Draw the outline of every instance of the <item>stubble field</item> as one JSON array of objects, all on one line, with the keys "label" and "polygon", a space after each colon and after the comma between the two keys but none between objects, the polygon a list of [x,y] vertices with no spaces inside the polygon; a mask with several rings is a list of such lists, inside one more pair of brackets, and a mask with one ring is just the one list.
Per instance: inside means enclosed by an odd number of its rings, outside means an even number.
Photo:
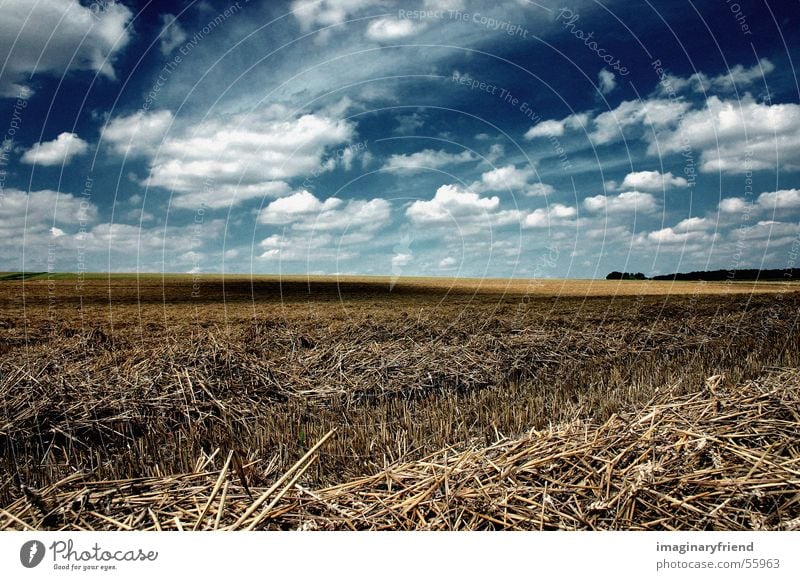
[{"label": "stubble field", "polygon": [[800,526],[800,387],[798,322],[800,295],[791,284],[464,280],[321,278],[98,277],[40,277],[0,280],[0,529],[793,529]]}]

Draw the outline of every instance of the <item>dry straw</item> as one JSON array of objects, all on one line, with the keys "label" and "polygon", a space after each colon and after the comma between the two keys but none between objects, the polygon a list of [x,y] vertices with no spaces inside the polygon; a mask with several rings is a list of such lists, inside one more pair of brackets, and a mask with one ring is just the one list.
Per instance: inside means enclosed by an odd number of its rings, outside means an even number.
[{"label": "dry straw", "polygon": [[617,414],[600,424],[576,421],[494,443],[443,449],[420,460],[391,463],[376,474],[318,489],[304,483],[304,475],[332,434],[325,435],[299,460],[268,486],[251,489],[256,500],[251,499],[230,469],[231,457],[215,452],[197,462],[197,472],[168,476],[98,482],[78,472],[41,489],[30,489],[0,511],[0,529],[116,530],[267,529],[476,530],[480,529],[791,530],[800,528],[800,370],[774,368],[757,380],[731,384],[722,376],[711,377],[699,392],[678,395],[666,388],[636,412]]}]

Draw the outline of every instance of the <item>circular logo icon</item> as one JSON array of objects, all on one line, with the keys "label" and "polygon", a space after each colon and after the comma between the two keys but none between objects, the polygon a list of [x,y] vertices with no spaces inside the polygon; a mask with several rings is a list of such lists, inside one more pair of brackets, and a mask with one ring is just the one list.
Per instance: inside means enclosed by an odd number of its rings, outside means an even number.
[{"label": "circular logo icon", "polygon": [[33,568],[39,565],[45,556],[45,547],[43,543],[37,540],[30,540],[23,544],[20,550],[20,560],[23,566],[27,568]]}]

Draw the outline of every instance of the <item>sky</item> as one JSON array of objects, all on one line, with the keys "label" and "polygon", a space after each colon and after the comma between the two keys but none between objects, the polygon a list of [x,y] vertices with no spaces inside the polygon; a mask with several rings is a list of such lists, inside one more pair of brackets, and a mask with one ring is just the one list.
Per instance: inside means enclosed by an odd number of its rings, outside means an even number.
[{"label": "sky", "polygon": [[657,274],[713,269],[800,267],[800,89],[794,63],[800,61],[797,3],[781,1],[420,0],[216,1],[0,0],[0,271],[321,274],[543,278],[602,278],[612,270]]}]

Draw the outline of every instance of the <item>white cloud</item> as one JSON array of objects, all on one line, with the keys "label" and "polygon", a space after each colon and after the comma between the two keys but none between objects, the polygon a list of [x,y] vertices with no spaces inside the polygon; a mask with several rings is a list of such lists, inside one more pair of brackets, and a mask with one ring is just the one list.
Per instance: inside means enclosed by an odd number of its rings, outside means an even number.
[{"label": "white cloud", "polygon": [[449,269],[453,268],[458,265],[458,261],[454,258],[449,256],[444,258],[439,262],[438,267],[442,269]]},{"label": "white cloud", "polygon": [[110,120],[104,128],[101,135],[101,140],[108,142],[117,154],[132,157],[153,155],[161,144],[173,122],[173,116],[170,111],[163,110],[148,112],[142,111],[126,116],[116,117]]},{"label": "white cloud", "polygon": [[525,195],[533,197],[547,196],[551,196],[555,193],[555,189],[552,185],[540,182],[538,183],[534,183],[529,185],[525,192]]},{"label": "white cloud", "polygon": [[708,243],[712,242],[716,236],[701,230],[695,230],[679,231],[676,229],[668,227],[657,231],[650,232],[646,235],[648,240],[662,244],[669,244]]},{"label": "white cloud", "polygon": [[167,250],[176,260],[179,256],[185,261],[194,254],[186,255],[189,251],[200,249],[208,240],[216,240],[220,236],[223,223],[221,220],[210,220],[203,223],[199,234],[195,225],[180,226],[143,228],[138,225],[102,223],[95,226],[83,237],[82,244],[90,251],[110,250],[121,255],[130,254],[132,248],[150,251],[152,257],[160,257],[161,252]]},{"label": "white cloud", "polygon": [[719,210],[723,213],[741,213],[753,206],[743,198],[735,197],[733,198],[728,198],[722,199],[719,203]]},{"label": "white cloud", "polygon": [[588,211],[595,213],[604,212],[610,214],[617,214],[633,212],[644,213],[650,213],[658,209],[658,205],[654,196],[649,193],[645,193],[636,191],[630,191],[614,196],[598,195],[584,199],[583,204]]},{"label": "white cloud", "polygon": [[145,211],[141,208],[133,208],[122,212],[120,214],[123,220],[130,222],[139,223],[151,222],[155,220],[155,215]]},{"label": "white cloud", "polygon": [[259,223],[274,225],[291,225],[294,230],[303,231],[311,231],[358,230],[364,232],[374,232],[388,223],[391,213],[391,205],[388,201],[378,198],[370,200],[350,200],[346,202],[337,198],[328,198],[323,202],[309,192],[304,190],[272,202],[260,212]]},{"label": "white cloud", "polygon": [[393,269],[401,268],[406,266],[412,262],[413,258],[412,254],[406,253],[399,253],[394,255],[391,259],[391,265]]},{"label": "white cloud", "polygon": [[690,107],[687,102],[662,99],[653,99],[641,101],[623,101],[615,109],[601,113],[594,118],[594,128],[589,137],[597,144],[606,144],[622,140],[625,130],[643,125],[651,126],[657,130],[675,124]]},{"label": "white cloud", "polygon": [[176,48],[186,42],[188,36],[173,14],[166,13],[159,16],[159,20],[162,26],[160,41],[160,50],[163,55],[168,55]]},{"label": "white cloud", "polygon": [[535,210],[528,215],[524,222],[524,226],[528,228],[542,228],[567,225],[574,223],[573,219],[577,214],[577,208],[566,206],[562,204],[555,203],[550,205],[546,208],[540,208]]},{"label": "white cloud", "polygon": [[60,165],[69,163],[73,157],[84,154],[88,149],[88,143],[79,137],[77,134],[64,132],[58,135],[56,139],[48,142],[36,143],[21,156],[21,162],[28,164],[36,164],[46,166]]},{"label": "white cloud", "polygon": [[600,90],[602,94],[606,95],[613,91],[616,86],[616,82],[614,73],[606,69],[601,69],[598,75],[598,82]]},{"label": "white cloud", "polygon": [[262,240],[259,244],[262,253],[258,256],[260,260],[287,262],[322,262],[330,265],[338,262],[356,259],[361,255],[360,246],[370,241],[374,236],[374,232],[367,231],[339,233],[335,235],[331,232],[317,232],[290,229],[281,234],[273,234]]},{"label": "white cloud", "polygon": [[230,119],[216,119],[207,121],[187,130],[183,134],[167,136],[151,169],[150,184],[185,192],[199,189],[209,180],[215,183],[240,183],[248,184],[278,180],[309,174],[320,167],[326,148],[350,140],[355,130],[351,123],[313,114],[305,114],[298,118],[280,118],[283,111],[267,112],[262,114],[246,115]]},{"label": "white cloud", "polygon": [[614,109],[600,113],[592,119],[588,113],[573,114],[561,120],[548,120],[540,122],[527,131],[524,137],[529,140],[538,137],[558,137],[563,135],[567,129],[588,128],[593,122],[594,128],[589,136],[596,144],[606,144],[622,139],[624,130],[633,127],[637,127],[644,123],[651,124],[656,128],[660,128],[675,124],[683,113],[691,106],[686,102],[664,99],[649,99],[651,100],[623,101]]},{"label": "white cloud", "polygon": [[548,120],[540,122],[532,127],[525,133],[524,138],[529,140],[538,137],[556,137],[563,136],[567,128],[572,129],[579,129],[587,124],[590,115],[583,113],[580,114],[573,114],[561,120]]},{"label": "white cloud", "polygon": [[[769,60],[762,59],[759,66],[748,68],[738,65],[732,68],[729,74],[708,78],[700,73],[688,79],[668,77],[654,97],[646,99],[622,102],[615,108],[592,117],[586,113],[571,115],[561,120],[547,120],[535,125],[525,134],[526,138],[561,136],[568,130],[586,126],[591,128],[589,135],[594,144],[602,145],[617,142],[624,138],[645,140],[648,144],[647,153],[651,155],[678,153],[690,148],[698,153],[700,170],[706,172],[724,171],[734,173],[777,168],[790,171],[800,170],[800,104],[792,103],[779,104],[759,103],[747,92],[739,99],[729,101],[712,94],[700,108],[674,93],[692,84],[704,83],[707,89],[719,92],[753,83],[775,68]],[[663,98],[667,93],[673,98]]]},{"label": "white cloud", "polygon": [[304,190],[291,195],[274,201],[261,211],[259,221],[265,224],[288,224],[313,214],[334,209],[338,207],[343,203],[341,199],[335,198],[330,198],[322,202],[310,192]]},{"label": "white cloud", "polygon": [[670,172],[663,174],[658,171],[641,171],[627,174],[624,179],[621,187],[646,191],[657,191],[674,187],[686,187],[688,184],[685,178],[680,177],[676,177]]},{"label": "white cloud", "polygon": [[495,191],[504,191],[521,192],[527,196],[545,196],[553,194],[555,190],[551,185],[541,182],[529,183],[535,176],[535,170],[531,167],[516,168],[513,164],[499,167],[483,173],[480,180],[472,184],[471,189],[478,192]]},{"label": "white cloud", "polygon": [[[200,250],[205,244],[218,242],[222,235],[225,221],[207,219],[198,230],[197,225],[143,227],[121,223],[97,223],[98,209],[86,198],[47,190],[27,193],[16,190],[7,190],[7,197],[0,206],[0,269],[20,269],[36,270],[75,271],[83,262],[88,268],[118,271],[183,271],[197,264],[183,263],[191,250]],[[19,243],[24,233],[25,245]],[[24,246],[24,265],[21,259]],[[213,268],[216,264],[202,264]],[[109,251],[113,257],[109,264]]]},{"label": "white cloud", "polygon": [[713,221],[707,218],[694,217],[690,217],[679,222],[674,228],[677,231],[681,232],[702,231],[714,228],[715,224]]},{"label": "white cloud", "polygon": [[718,206],[720,213],[731,214],[737,214],[754,212],[758,212],[762,213],[768,211],[785,210],[792,210],[800,208],[800,189],[787,189],[770,192],[763,192],[752,202],[740,197],[725,198],[720,201]]},{"label": "white cloud", "polygon": [[730,69],[729,73],[724,73],[714,77],[709,77],[700,71],[688,77],[679,77],[669,74],[660,82],[658,90],[659,94],[679,93],[689,88],[696,93],[721,92],[730,92],[734,90],[744,90],[754,83],[775,70],[774,64],[766,58],[761,58],[759,63],[749,68],[739,64]]},{"label": "white cloud", "polygon": [[33,73],[45,73],[60,77],[68,70],[82,70],[98,72],[109,78],[114,78],[113,62],[116,56],[128,43],[130,36],[126,28],[133,14],[126,6],[111,0],[87,6],[71,0],[6,0],[2,5],[2,17],[0,21],[0,60],[5,63],[0,85],[0,96],[16,96],[21,87],[20,83]]},{"label": "white cloud", "polygon": [[411,220],[417,223],[424,223],[447,222],[461,218],[472,219],[477,216],[496,211],[499,207],[500,203],[499,197],[481,198],[478,194],[460,189],[458,185],[443,185],[436,192],[433,199],[429,201],[416,201],[407,209],[406,214]]},{"label": "white cloud", "polygon": [[330,262],[341,259],[346,259],[354,255],[347,250],[341,250],[341,242],[328,234],[316,235],[312,236],[304,233],[299,234],[291,232],[287,234],[273,234],[262,240],[258,245],[262,251],[258,258],[265,261],[294,262],[317,260],[324,260]]},{"label": "white cloud", "polygon": [[3,191],[4,196],[0,205],[0,237],[6,237],[15,238],[18,243],[26,227],[30,230],[42,229],[49,230],[56,223],[62,225],[75,225],[80,223],[93,221],[97,215],[97,207],[86,200],[82,200],[70,194],[49,190],[41,190],[28,193],[17,189],[10,188]]},{"label": "white cloud", "polygon": [[227,184],[218,184],[211,183],[205,189],[176,195],[172,199],[172,207],[197,210],[202,207],[213,209],[227,208],[251,199],[274,198],[286,195],[291,192],[290,186],[285,181],[272,181],[245,185]]},{"label": "white cloud", "polygon": [[704,108],[687,113],[676,127],[662,132],[658,137],[658,149],[653,142],[648,151],[654,155],[659,149],[663,153],[680,152],[687,142],[701,153],[701,170],[707,172],[725,171],[731,173],[743,173],[753,170],[772,169],[778,167],[782,170],[800,170],[800,105],[792,103],[771,105],[757,102],[747,95],[740,100],[725,101],[713,95],[707,99]]},{"label": "white cloud", "polygon": [[[797,236],[800,231],[797,223],[780,222],[773,220],[761,220],[754,225],[746,229],[743,233],[748,240],[766,240],[771,243],[777,245],[789,243],[790,244],[796,243]],[[734,237],[743,234],[738,230],[734,233]]]},{"label": "white cloud", "polygon": [[476,156],[469,151],[463,151],[458,154],[454,154],[441,150],[426,149],[421,151],[410,154],[395,154],[389,157],[382,169],[393,172],[412,171],[422,169],[438,169],[450,165],[459,164],[477,160]]},{"label": "white cloud", "polygon": [[759,195],[757,202],[763,209],[793,209],[800,208],[800,190],[796,189],[789,189],[787,190],[781,190],[773,192],[764,192]]},{"label": "white cloud", "polygon": [[500,201],[497,196],[487,197],[481,197],[476,193],[463,189],[456,185],[443,185],[436,192],[432,200],[426,201],[418,200],[411,204],[406,211],[407,217],[416,224],[436,224],[441,225],[454,223],[459,226],[463,225],[487,223],[491,225],[502,225],[518,221],[521,216],[520,212],[513,210],[500,210]]},{"label": "white cloud", "polygon": [[410,37],[415,35],[425,28],[424,22],[416,21],[408,19],[380,18],[372,21],[368,26],[366,34],[369,39],[380,42],[389,42]]},{"label": "white cloud", "polygon": [[354,13],[376,4],[380,4],[382,0],[295,0],[290,7],[303,30],[307,31],[316,26],[323,27],[341,24]]},{"label": "white cloud", "polygon": [[424,124],[424,118],[418,113],[410,113],[412,114],[402,115],[397,117],[398,125],[395,129],[394,132],[401,135],[410,135],[415,133],[417,129],[421,128]]},{"label": "white cloud", "polygon": [[323,211],[316,215],[314,221],[294,223],[295,230],[320,230],[324,231],[341,230],[358,230],[362,232],[373,232],[383,227],[390,221],[391,213],[391,204],[383,199],[375,198],[371,200],[349,200],[342,208],[328,211]]},{"label": "white cloud", "polygon": [[442,230],[448,235],[464,236],[485,235],[487,228],[499,227],[511,224],[520,224],[525,214],[518,210],[502,210],[498,196],[482,197],[473,191],[458,185],[442,185],[431,200],[417,200],[406,209],[406,217],[416,226],[430,226],[438,228],[450,228]]},{"label": "white cloud", "polygon": [[[273,106],[259,111],[212,119],[168,131],[174,119],[169,111],[142,112],[112,120],[102,134],[117,153],[150,157],[150,173],[144,184],[153,187],[161,187],[175,192],[173,206],[185,208],[195,208],[202,204],[212,208],[221,208],[253,198],[282,196],[291,192],[284,180],[304,176],[312,178],[337,166],[338,157],[326,156],[327,148],[351,141],[355,131],[354,124],[320,114],[292,115],[284,106]],[[346,152],[341,162],[346,165],[353,160]]]},{"label": "white cloud", "polygon": [[[759,66],[748,68],[738,65],[732,68],[729,74],[708,78],[700,73],[689,79],[667,78],[672,88],[667,91],[665,81],[656,95],[647,99],[622,102],[615,108],[592,117],[585,113],[569,116],[561,120],[548,120],[535,125],[525,134],[526,138],[561,136],[568,130],[586,126],[591,127],[590,138],[597,145],[611,144],[624,139],[643,139],[648,143],[647,154],[652,155],[679,153],[689,148],[698,153],[700,170],[706,172],[722,171],[736,173],[775,168],[791,171],[800,170],[800,104],[792,103],[779,104],[759,103],[747,92],[740,99],[725,100],[716,95],[708,97],[702,107],[693,107],[691,102],[675,94],[675,85],[680,90],[693,83],[706,83],[708,89],[720,92],[751,84],[775,68],[769,60],[762,59]],[[667,93],[673,98],[663,98]]]},{"label": "white cloud", "polygon": [[482,174],[481,179],[481,186],[483,191],[497,191],[509,189],[514,190],[520,190],[527,185],[529,180],[534,176],[534,170],[528,166],[518,170],[514,165],[509,165],[502,167],[496,168]]},{"label": "white cloud", "polygon": [[495,163],[501,158],[505,155],[505,149],[504,144],[496,143],[491,145],[489,150],[485,158],[491,163]]}]

